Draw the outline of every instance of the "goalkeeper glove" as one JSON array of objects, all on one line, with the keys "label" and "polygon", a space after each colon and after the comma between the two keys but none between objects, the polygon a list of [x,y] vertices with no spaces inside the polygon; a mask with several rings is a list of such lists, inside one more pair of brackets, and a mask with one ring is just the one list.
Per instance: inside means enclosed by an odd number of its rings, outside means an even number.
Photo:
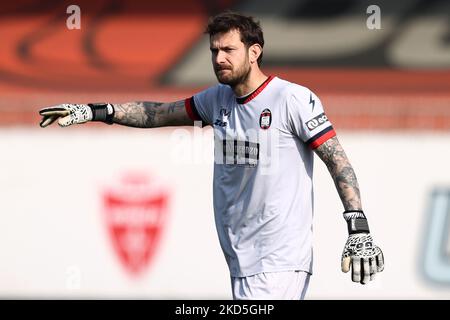
[{"label": "goalkeeper glove", "polygon": [[51,124],[58,119],[58,124],[62,127],[66,127],[75,124],[79,124],[91,121],[101,121],[109,124],[113,124],[114,112],[114,108],[112,104],[96,103],[91,104],[63,104],[41,109],[38,113],[43,117],[39,125],[43,128]]},{"label": "goalkeeper glove", "polygon": [[344,211],[344,217],[347,222],[349,235],[348,239],[343,250],[341,263],[342,271],[346,273],[352,268],[352,281],[366,284],[370,281],[373,280],[377,272],[383,271],[384,267],[384,258],[381,249],[375,245],[369,231],[367,220],[363,212],[364,211]]}]

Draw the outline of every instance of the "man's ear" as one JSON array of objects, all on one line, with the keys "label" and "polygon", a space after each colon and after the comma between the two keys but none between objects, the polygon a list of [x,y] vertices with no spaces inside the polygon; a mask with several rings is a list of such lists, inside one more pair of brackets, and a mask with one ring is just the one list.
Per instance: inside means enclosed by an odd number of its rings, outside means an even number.
[{"label": "man's ear", "polygon": [[256,63],[258,59],[262,52],[262,47],[258,44],[253,44],[253,45],[249,47],[249,60],[251,64],[254,63]]}]

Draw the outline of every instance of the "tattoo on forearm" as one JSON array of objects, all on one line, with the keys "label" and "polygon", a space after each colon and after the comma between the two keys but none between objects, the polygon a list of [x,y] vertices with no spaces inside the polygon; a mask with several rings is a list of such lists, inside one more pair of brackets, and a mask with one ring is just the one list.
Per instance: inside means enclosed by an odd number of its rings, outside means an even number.
[{"label": "tattoo on forearm", "polygon": [[334,181],[339,195],[346,210],[362,210],[360,192],[358,182],[354,171],[344,151],[337,138],[333,137],[316,149],[316,152],[326,165]]},{"label": "tattoo on forearm", "polygon": [[143,102],[144,112],[146,116],[145,123],[144,121],[145,125],[144,127],[148,128],[155,127],[157,123],[156,118],[157,118],[158,108],[164,103],[154,102]]},{"label": "tattoo on forearm", "polygon": [[174,113],[175,111],[176,103],[171,103],[170,105],[169,103],[168,109],[168,113]]},{"label": "tattoo on forearm", "polygon": [[181,100],[173,103],[147,102],[133,102],[121,104],[114,104],[115,109],[114,122],[122,125],[141,128],[151,128],[172,125],[178,125],[185,124],[186,120],[182,117],[185,117],[184,104]]}]

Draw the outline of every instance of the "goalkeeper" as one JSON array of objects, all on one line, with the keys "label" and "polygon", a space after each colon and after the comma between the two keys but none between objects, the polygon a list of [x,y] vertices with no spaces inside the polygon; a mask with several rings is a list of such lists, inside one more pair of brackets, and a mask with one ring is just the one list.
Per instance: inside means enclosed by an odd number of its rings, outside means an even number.
[{"label": "goalkeeper", "polygon": [[40,110],[42,128],[56,121],[63,127],[93,121],[143,128],[191,125],[199,121],[214,128],[215,149],[213,190],[215,222],[221,247],[230,271],[233,299],[304,299],[312,272],[313,162],[314,151],[328,168],[344,207],[343,217],[346,222],[349,235],[342,254],[341,267],[343,272],[351,271],[351,280],[365,285],[384,268],[383,254],[373,241],[365,214],[362,209],[359,186],[353,169],[317,96],[307,88],[273,76],[266,76],[260,68],[264,43],[263,34],[259,24],[250,17],[228,12],[215,16],[210,20],[206,31],[209,35],[213,69],[219,83],[184,100],[169,103],[149,102],[70,104],[58,105]]}]

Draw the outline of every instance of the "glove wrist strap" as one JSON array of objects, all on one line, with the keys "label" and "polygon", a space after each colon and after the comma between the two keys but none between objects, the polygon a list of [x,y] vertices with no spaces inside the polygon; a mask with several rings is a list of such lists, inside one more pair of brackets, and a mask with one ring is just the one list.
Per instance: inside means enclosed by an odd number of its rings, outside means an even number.
[{"label": "glove wrist strap", "polygon": [[360,233],[370,233],[367,220],[362,210],[348,210],[343,213],[344,218],[347,222],[348,233],[351,235],[351,234]]},{"label": "glove wrist strap", "polygon": [[92,114],[93,116],[92,121],[100,121],[111,125],[113,122],[115,110],[112,104],[100,103],[92,103],[87,105],[92,109]]}]

